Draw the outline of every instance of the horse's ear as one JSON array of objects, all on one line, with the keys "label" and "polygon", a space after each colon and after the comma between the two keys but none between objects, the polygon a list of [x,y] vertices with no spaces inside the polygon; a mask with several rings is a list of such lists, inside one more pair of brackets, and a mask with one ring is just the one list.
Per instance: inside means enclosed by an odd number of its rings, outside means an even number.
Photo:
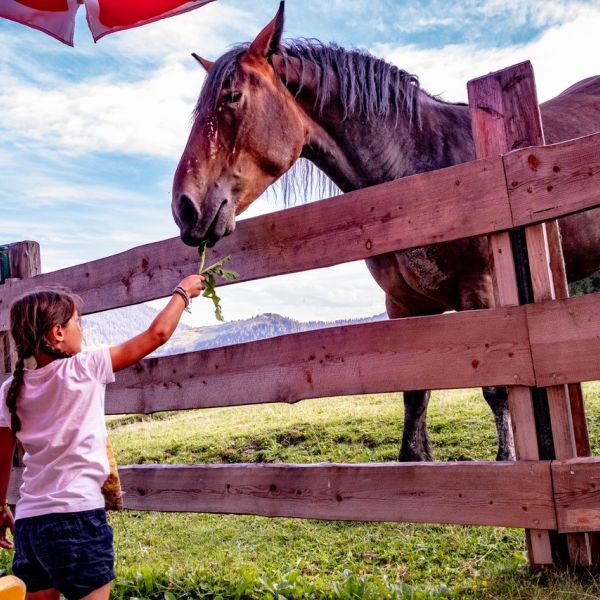
[{"label": "horse's ear", "polygon": [[201,57],[197,54],[192,52],[192,55],[202,66],[208,73],[214,64],[215,63]]},{"label": "horse's ear", "polygon": [[277,13],[273,19],[258,35],[250,45],[245,55],[254,58],[266,58],[272,55],[278,51],[283,31],[284,19],[284,6],[285,2],[282,0]]}]

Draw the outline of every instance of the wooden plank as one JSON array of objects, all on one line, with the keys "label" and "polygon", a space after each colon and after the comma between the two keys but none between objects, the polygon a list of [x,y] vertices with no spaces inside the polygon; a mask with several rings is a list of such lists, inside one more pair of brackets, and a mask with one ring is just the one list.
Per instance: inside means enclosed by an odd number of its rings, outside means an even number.
[{"label": "wooden plank", "polygon": [[550,265],[550,255],[546,230],[546,223],[535,225],[536,226],[526,227],[525,231],[532,283],[534,298],[537,303],[546,300],[550,300],[555,298],[553,274]]},{"label": "wooden plank", "polygon": [[[121,467],[119,471],[124,492],[124,507],[135,510],[146,510],[243,514],[336,520],[421,522],[544,528],[556,526],[549,462],[458,462],[452,463],[317,464],[313,465],[281,464],[197,465],[141,465]],[[12,500],[18,492],[19,473],[13,473],[9,494]]]},{"label": "wooden plank", "polygon": [[585,210],[598,205],[600,186],[600,133],[548,146],[531,148],[507,154],[504,158],[511,207],[515,226],[524,225],[556,218],[566,214]]},{"label": "wooden plank", "polygon": [[600,362],[597,358],[600,354],[600,293],[527,306],[530,342],[538,386],[547,386],[600,379]]},{"label": "wooden plank", "polygon": [[495,301],[497,306],[515,306],[519,305],[519,298],[516,280],[515,266],[511,244],[510,235],[507,231],[490,236],[490,248],[493,265],[492,275],[493,279]]},{"label": "wooden plank", "polygon": [[539,455],[537,441],[535,433],[535,417],[532,405],[530,388],[522,386],[512,386],[508,389],[511,420],[515,442],[515,446],[516,456],[518,460],[539,460]]},{"label": "wooden plank", "polygon": [[560,385],[558,386],[552,386],[547,388],[548,402],[551,415],[551,422],[553,442],[554,446],[556,459],[568,459],[577,457],[577,451],[573,426],[573,421],[570,406],[568,390],[566,385]]},{"label": "wooden plank", "polygon": [[[25,279],[35,276],[41,272],[40,248],[38,243],[33,241],[24,241],[6,245],[9,269],[9,277],[0,289],[0,306],[2,306],[3,291],[7,285],[20,279]],[[6,376],[2,377],[3,374],[12,372],[16,359],[16,353],[7,330],[8,328],[8,319],[4,328],[0,328],[0,377],[4,380]]]},{"label": "wooden plank", "polygon": [[570,402],[571,406],[571,412],[573,419],[577,452],[577,457],[586,457],[591,456],[591,448],[587,426],[582,427],[582,424],[586,424],[585,407],[582,388],[579,382],[574,384],[568,384]]},{"label": "wooden plank", "polygon": [[557,510],[558,529],[562,532],[577,532],[600,531],[600,458],[581,458],[564,461],[553,461],[552,466],[552,477]]},{"label": "wooden plank", "polygon": [[[512,223],[507,197],[502,160],[496,157],[389,182],[311,204],[288,209],[239,222],[233,235],[220,241],[217,248],[209,251],[207,261],[231,254],[231,268],[239,273],[242,281],[318,268],[356,260],[399,249],[454,240],[497,229],[509,229]],[[82,296],[85,302],[84,312],[95,312],[167,296],[183,275],[193,273],[198,267],[197,252],[175,238],[139,247],[117,255],[40,276],[29,284],[15,283],[8,285],[0,298],[0,330],[7,322],[6,307],[10,300],[32,285],[65,284]]]},{"label": "wooden plank", "polygon": [[[556,220],[527,227],[525,230],[534,301],[539,302],[560,297],[568,297],[568,286],[564,262],[561,249],[559,229]],[[545,453],[544,458],[567,459],[577,456],[575,433],[568,388],[564,385],[548,387],[546,393],[552,441],[552,447]],[[560,552],[560,545],[566,541],[566,552],[569,564],[579,566],[590,566],[593,561],[590,551],[589,542],[585,534],[571,534],[564,540],[557,539],[555,543],[555,552]],[[520,102],[520,104],[529,104],[535,111],[530,118],[527,143],[531,145],[543,146],[545,142],[543,134],[532,70],[531,71],[531,89],[528,95],[530,102]],[[530,170],[536,171],[538,167],[536,154],[528,154],[527,163]],[[587,427],[584,419],[578,426],[578,431]],[[526,190],[526,195],[531,195],[533,188],[529,186]],[[509,189],[514,190],[518,189],[513,180]],[[560,167],[554,166],[553,173],[559,173]],[[545,191],[552,190],[552,185],[548,185]],[[554,456],[549,453],[553,450]]]},{"label": "wooden plank", "polygon": [[461,388],[511,383],[529,385],[534,383],[523,308],[516,307],[483,311],[473,311],[428,317],[419,317],[323,329],[208,350],[144,360],[133,367],[117,374],[116,383],[107,387],[106,414],[138,413],[271,402],[294,402],[306,398],[419,389]]},{"label": "wooden plank", "polygon": [[[544,143],[531,64],[527,62],[468,82],[467,86],[476,155],[479,158],[492,156],[535,143]],[[532,390],[520,387],[508,389],[509,403],[516,455],[521,459],[539,459]],[[509,234],[491,235],[491,248],[494,261],[494,292],[497,306],[516,305],[520,303],[514,258]],[[549,531],[529,528],[526,532],[526,541],[531,567],[553,563],[552,546]]]}]

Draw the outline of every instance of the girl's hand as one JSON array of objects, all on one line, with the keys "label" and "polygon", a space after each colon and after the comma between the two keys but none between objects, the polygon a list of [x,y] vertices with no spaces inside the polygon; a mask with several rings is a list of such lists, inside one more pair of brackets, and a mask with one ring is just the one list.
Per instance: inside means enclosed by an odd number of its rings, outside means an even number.
[{"label": "girl's hand", "polygon": [[15,530],[14,523],[15,523],[14,518],[10,509],[8,507],[0,513],[0,548],[4,549],[9,550],[13,548],[13,543],[7,538],[7,532],[10,531],[13,535]]},{"label": "girl's hand", "polygon": [[185,278],[179,283],[179,287],[182,287],[188,294],[190,298],[194,298],[200,295],[204,286],[203,284],[205,277],[201,275],[192,275]]}]

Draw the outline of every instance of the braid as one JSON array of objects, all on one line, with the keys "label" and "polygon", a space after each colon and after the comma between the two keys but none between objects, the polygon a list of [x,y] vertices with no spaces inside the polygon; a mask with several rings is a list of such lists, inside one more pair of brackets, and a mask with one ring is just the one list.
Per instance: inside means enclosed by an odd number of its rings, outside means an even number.
[{"label": "braid", "polygon": [[73,356],[70,354],[62,351],[54,347],[45,340],[41,340],[40,349],[44,351],[48,355],[58,359],[63,359],[70,358]]},{"label": "braid", "polygon": [[14,435],[21,429],[21,422],[17,414],[17,402],[24,380],[24,371],[25,367],[24,362],[25,360],[23,355],[20,353],[14,369],[13,378],[8,390],[6,403],[11,415],[11,429]]}]

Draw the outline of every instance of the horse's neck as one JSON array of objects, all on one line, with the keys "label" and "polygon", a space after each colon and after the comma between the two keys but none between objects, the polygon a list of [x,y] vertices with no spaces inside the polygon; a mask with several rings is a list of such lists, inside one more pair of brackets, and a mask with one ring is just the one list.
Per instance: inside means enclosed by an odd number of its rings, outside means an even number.
[{"label": "horse's neck", "polygon": [[367,121],[362,115],[351,115],[341,120],[339,107],[331,106],[318,115],[311,107],[305,107],[306,112],[310,114],[309,141],[302,154],[323,171],[345,192],[390,180],[467,161],[473,159],[471,128],[467,106],[442,103],[421,92],[419,100],[421,104],[421,114],[420,123],[409,123],[402,117],[389,116],[380,120]]}]

